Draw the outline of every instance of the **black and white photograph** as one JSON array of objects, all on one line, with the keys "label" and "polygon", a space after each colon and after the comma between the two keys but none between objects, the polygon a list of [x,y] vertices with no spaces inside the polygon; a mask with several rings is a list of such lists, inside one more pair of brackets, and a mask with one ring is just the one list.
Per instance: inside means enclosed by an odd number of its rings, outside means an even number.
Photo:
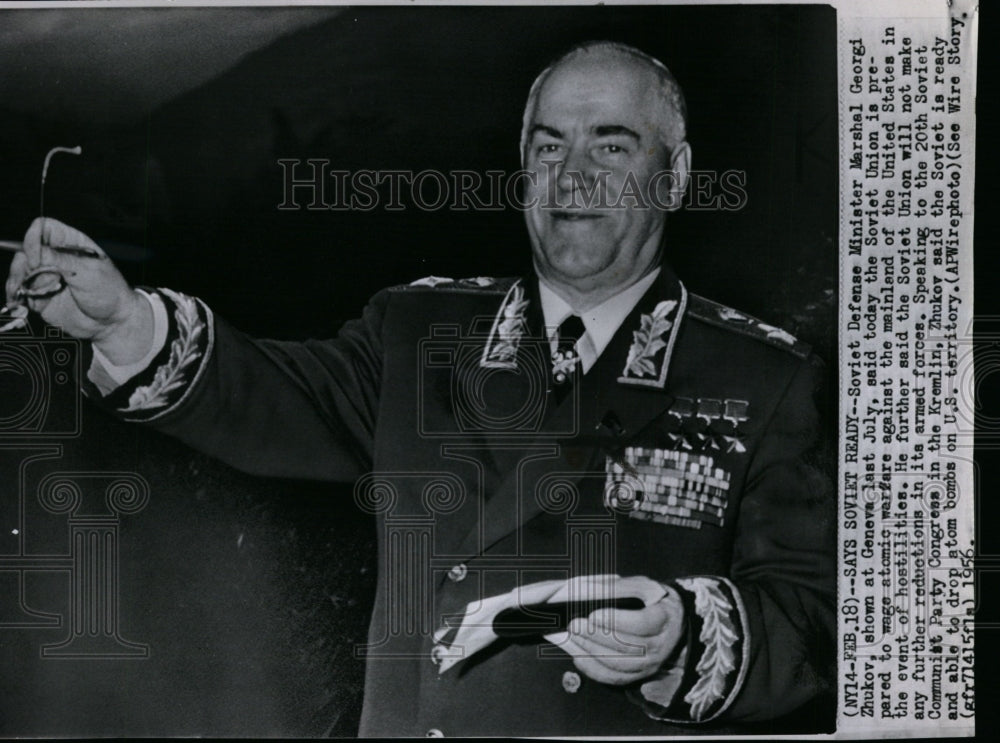
[{"label": "black and white photograph", "polygon": [[[7,275],[0,329],[0,737],[177,736],[314,737],[818,735],[836,733],[839,713],[886,707],[886,694],[844,691],[843,653],[904,656],[905,616],[876,630],[875,607],[851,601],[838,531],[856,522],[891,525],[888,504],[912,494],[946,511],[952,491],[904,480],[853,483],[841,463],[865,459],[865,408],[847,407],[854,380],[862,402],[876,388],[876,361],[845,377],[854,347],[837,326],[855,310],[841,244],[854,235],[841,168],[852,162],[837,82],[872,45],[838,37],[838,9],[818,4],[685,5],[44,7],[0,7],[0,267]],[[898,144],[903,129],[884,122],[857,157],[866,178],[898,178],[876,137]],[[903,258],[872,257],[869,274],[902,290]],[[882,394],[880,409],[909,412],[921,379]],[[881,229],[871,250],[909,247],[909,232]],[[909,40],[884,30],[896,74]],[[900,347],[910,339],[879,319],[877,331]],[[862,300],[855,321],[863,334],[872,301]]]}]

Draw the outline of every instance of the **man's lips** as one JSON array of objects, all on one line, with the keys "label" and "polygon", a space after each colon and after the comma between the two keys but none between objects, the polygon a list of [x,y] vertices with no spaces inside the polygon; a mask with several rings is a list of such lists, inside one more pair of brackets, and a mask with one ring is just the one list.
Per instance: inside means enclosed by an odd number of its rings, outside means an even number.
[{"label": "man's lips", "polygon": [[550,211],[551,218],[556,220],[573,222],[582,221],[603,219],[605,215],[591,212],[585,212],[562,210]]}]

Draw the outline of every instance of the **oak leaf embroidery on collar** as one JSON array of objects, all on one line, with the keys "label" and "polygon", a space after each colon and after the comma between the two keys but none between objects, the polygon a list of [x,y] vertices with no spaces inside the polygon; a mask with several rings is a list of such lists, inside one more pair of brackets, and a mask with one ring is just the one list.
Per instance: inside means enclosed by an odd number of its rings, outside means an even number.
[{"label": "oak leaf embroidery on collar", "polygon": [[640,315],[640,328],[633,332],[633,338],[622,373],[618,378],[619,383],[632,386],[663,389],[666,383],[673,351],[687,306],[687,292],[682,283],[679,287],[680,298],[661,301],[656,305],[651,313]]},{"label": "oak leaf embroidery on collar", "polygon": [[519,281],[511,287],[505,297],[497,316],[481,361],[481,366],[510,368],[515,366],[518,348],[526,328],[526,313],[529,302],[525,297],[524,289]]},{"label": "oak leaf embroidery on collar", "polygon": [[642,315],[639,330],[633,332],[633,341],[628,353],[623,376],[644,377],[658,377],[658,371],[654,360],[657,354],[668,345],[665,337],[673,327],[673,314],[677,306],[677,300],[666,300],[657,304],[652,313]]}]

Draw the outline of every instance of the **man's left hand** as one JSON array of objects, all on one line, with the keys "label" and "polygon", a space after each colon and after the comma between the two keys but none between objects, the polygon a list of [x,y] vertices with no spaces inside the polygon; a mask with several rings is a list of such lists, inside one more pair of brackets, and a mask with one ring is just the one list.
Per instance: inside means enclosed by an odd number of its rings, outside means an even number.
[{"label": "man's left hand", "polygon": [[[679,597],[673,589],[668,588],[665,596],[657,602],[638,610],[604,609],[595,611],[586,618],[573,620],[568,627],[568,637],[560,646],[568,653],[574,656],[574,664],[582,673],[595,680],[610,685],[624,685],[655,675],[671,655],[682,638],[684,623],[684,607]],[[619,579],[622,585],[634,580],[647,581],[645,577]]]}]

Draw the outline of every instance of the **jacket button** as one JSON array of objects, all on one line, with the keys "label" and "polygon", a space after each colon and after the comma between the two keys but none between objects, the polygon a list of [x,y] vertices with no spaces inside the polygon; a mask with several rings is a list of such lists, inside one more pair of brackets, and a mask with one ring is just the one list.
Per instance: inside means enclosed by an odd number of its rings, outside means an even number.
[{"label": "jacket button", "polygon": [[431,728],[426,732],[425,737],[432,738],[443,738],[444,736],[443,732],[439,729],[435,728]]},{"label": "jacket button", "polygon": [[447,649],[443,645],[439,644],[433,647],[431,653],[431,659],[434,665],[440,665],[447,651]]},{"label": "jacket button", "polygon": [[449,579],[454,582],[459,582],[465,579],[468,571],[466,564],[459,564],[452,567],[447,574]]},{"label": "jacket button", "polygon": [[566,692],[572,694],[578,691],[582,682],[578,673],[571,671],[566,671],[562,677],[562,686]]}]

